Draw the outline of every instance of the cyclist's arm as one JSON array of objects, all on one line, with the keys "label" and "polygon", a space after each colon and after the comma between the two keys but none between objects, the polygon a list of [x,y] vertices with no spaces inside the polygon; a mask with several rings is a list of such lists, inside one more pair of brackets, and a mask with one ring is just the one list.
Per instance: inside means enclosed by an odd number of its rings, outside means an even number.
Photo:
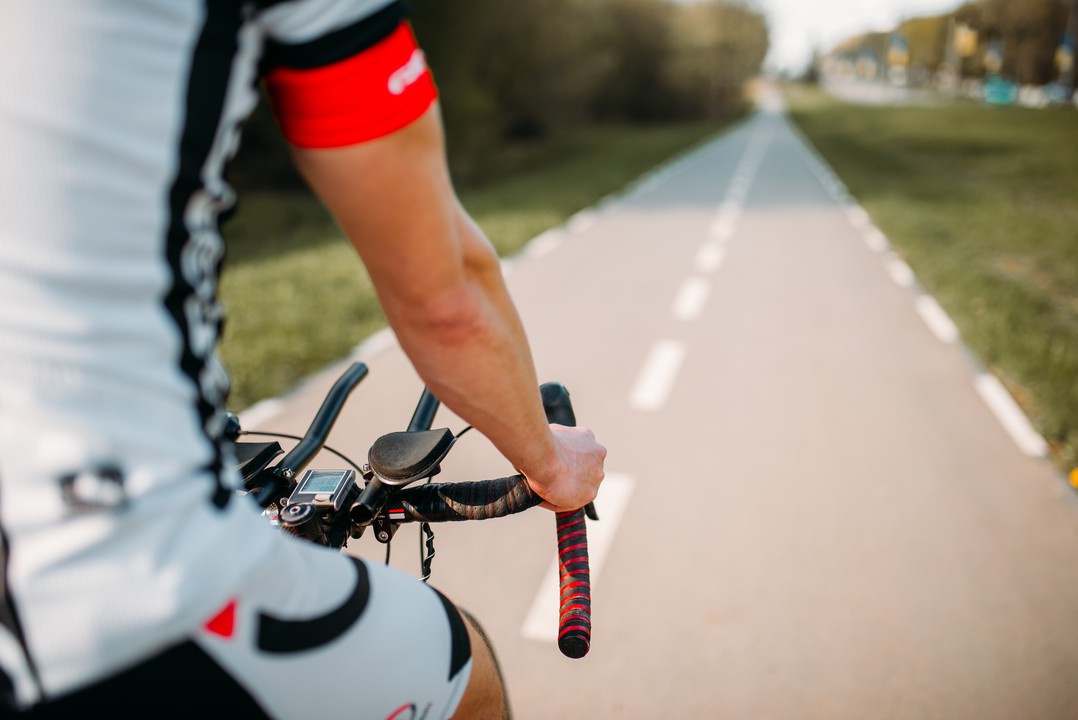
[{"label": "cyclist's arm", "polygon": [[603,475],[602,466],[606,451],[587,428],[548,426],[538,393],[538,382],[527,338],[503,280],[500,263],[488,240],[457,200],[446,165],[440,116],[435,103],[421,118],[395,133],[366,143],[335,149],[293,149],[296,164],[314,191],[324,201],[363,259],[388,319],[402,347],[429,388],[450,409],[489,438],[498,450],[524,475],[552,509],[576,509],[593,499]]}]

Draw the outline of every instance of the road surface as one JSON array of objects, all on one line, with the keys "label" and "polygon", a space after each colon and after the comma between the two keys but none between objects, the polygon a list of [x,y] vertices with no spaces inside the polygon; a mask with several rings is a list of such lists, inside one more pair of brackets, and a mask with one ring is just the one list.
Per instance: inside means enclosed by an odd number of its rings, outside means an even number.
[{"label": "road surface", "polygon": [[[901,260],[794,131],[773,96],[756,115],[535,241],[506,270],[533,343],[542,380],[560,380],[571,391],[580,423],[590,425],[609,449],[607,480],[597,504],[602,520],[589,524],[595,573],[593,645],[581,661],[563,658],[552,641],[554,519],[544,510],[496,521],[438,527],[432,582],[483,620],[504,666],[516,720],[636,718],[1073,720],[1078,717],[1078,502],[1043,455],[1043,444],[964,350],[956,331]],[[329,443],[362,458],[377,435],[405,428],[422,388],[399,350],[385,334],[356,351],[372,370],[348,403]],[[335,375],[328,373],[244,417],[250,426],[302,431]],[[512,472],[478,433],[465,434],[444,465],[441,480],[479,479]],[[393,542],[391,563],[418,574],[418,532],[406,526]],[[381,561],[385,549],[366,536],[347,551]],[[435,425],[461,429],[460,421],[443,409]]]}]

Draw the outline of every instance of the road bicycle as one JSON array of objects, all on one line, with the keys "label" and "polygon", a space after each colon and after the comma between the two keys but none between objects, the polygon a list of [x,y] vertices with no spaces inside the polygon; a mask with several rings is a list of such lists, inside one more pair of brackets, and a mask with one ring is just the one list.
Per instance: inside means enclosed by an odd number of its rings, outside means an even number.
[{"label": "road bicycle", "polygon": [[[522,512],[538,505],[542,499],[532,491],[523,475],[477,481],[431,483],[456,441],[471,427],[454,434],[447,428],[432,428],[440,401],[425,387],[406,430],[381,435],[370,447],[366,463],[358,464],[325,443],[349,394],[370,372],[363,362],[354,362],[335,380],[303,437],[267,431],[247,431],[241,427],[238,416],[230,413],[226,433],[234,443],[245,492],[258,502],[268,520],[290,534],[331,548],[344,549],[350,539],[360,539],[369,528],[378,542],[388,545],[402,523],[421,523],[421,580],[429,579],[433,554],[432,523],[490,519]],[[559,648],[566,657],[581,658],[589,652],[591,637],[591,600],[586,519],[599,519],[591,502],[584,509],[556,514],[560,577]],[[548,382],[539,387],[548,422],[569,426],[577,425],[568,391],[561,383]],[[323,449],[334,454],[350,467],[343,469],[306,469]],[[297,442],[286,454],[278,440],[252,441],[251,436],[287,438]]]}]

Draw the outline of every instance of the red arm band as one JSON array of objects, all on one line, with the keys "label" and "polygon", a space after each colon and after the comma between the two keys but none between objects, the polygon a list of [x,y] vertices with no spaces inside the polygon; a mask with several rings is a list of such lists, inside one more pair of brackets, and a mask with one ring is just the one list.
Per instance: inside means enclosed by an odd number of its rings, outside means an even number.
[{"label": "red arm band", "polygon": [[282,133],[294,145],[305,148],[329,148],[346,146],[381,137],[404,127],[420,117],[437,98],[437,89],[409,24],[403,22],[392,34],[361,53],[328,66],[312,69],[275,68],[266,76],[266,83]]}]

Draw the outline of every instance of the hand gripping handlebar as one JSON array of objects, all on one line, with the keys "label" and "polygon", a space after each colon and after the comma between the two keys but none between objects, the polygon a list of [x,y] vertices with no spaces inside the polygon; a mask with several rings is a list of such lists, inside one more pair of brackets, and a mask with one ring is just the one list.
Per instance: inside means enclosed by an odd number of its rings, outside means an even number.
[{"label": "hand gripping handlebar", "polygon": [[[510,477],[474,482],[430,483],[398,488],[386,488],[374,477],[351,507],[352,537],[359,537],[365,527],[377,518],[384,518],[393,523],[422,522],[430,523],[488,519],[522,512],[541,503],[543,499],[534,493],[523,474]],[[582,658],[590,649],[591,623],[590,573],[585,518],[598,519],[590,502],[584,509],[556,514],[560,592],[558,643],[561,653],[571,658]],[[295,485],[298,474],[323,447],[327,436],[346,398],[368,372],[364,363],[354,363],[336,382],[301,442],[276,465],[259,470],[246,483],[262,507],[281,500]],[[567,389],[558,382],[548,382],[539,387],[548,422],[572,427],[577,424]],[[409,426],[409,432],[429,429],[439,404],[437,399],[426,389]],[[364,505],[363,500],[369,493],[377,500]],[[238,420],[232,436],[239,436]],[[339,539],[342,544],[347,536],[342,533]]]},{"label": "hand gripping handlebar", "polygon": [[[590,570],[586,530],[585,509],[556,513],[560,588],[560,603],[558,644],[562,653],[571,658],[581,658],[590,650],[591,618]],[[550,382],[542,385],[540,389],[548,421],[566,426],[576,426],[576,420],[567,389],[559,383]]]},{"label": "hand gripping handlebar", "polygon": [[[472,482],[435,483],[409,487],[397,491],[389,502],[387,514],[401,522],[445,522],[486,519],[505,516],[526,510],[540,503],[542,499],[532,491],[523,474],[510,477]],[[590,573],[585,516],[595,517],[590,508],[556,514],[560,592],[558,643],[560,651],[566,656],[574,659],[583,657],[590,649],[591,615]],[[567,390],[559,383],[544,383],[540,389],[548,422],[575,427],[576,421]]]}]

